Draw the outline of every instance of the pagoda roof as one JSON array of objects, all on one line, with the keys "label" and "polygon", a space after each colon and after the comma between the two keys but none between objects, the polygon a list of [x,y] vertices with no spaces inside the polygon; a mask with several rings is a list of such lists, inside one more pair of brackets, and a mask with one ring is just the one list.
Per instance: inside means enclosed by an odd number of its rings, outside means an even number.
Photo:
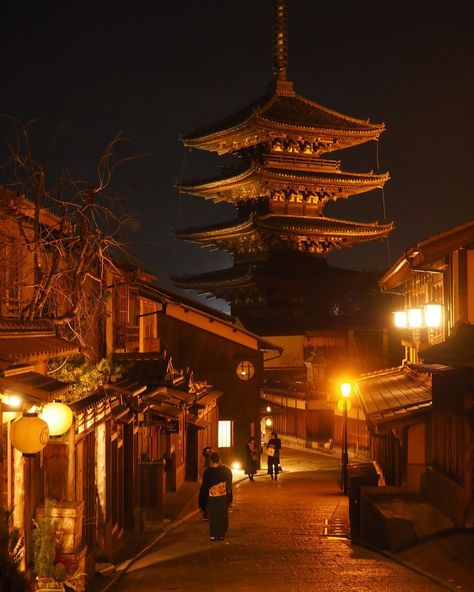
[{"label": "pagoda roof", "polygon": [[393,228],[393,224],[381,224],[377,222],[365,223],[348,221],[324,217],[267,214],[263,216],[254,215],[243,221],[238,220],[194,229],[184,229],[175,233],[180,239],[209,246],[242,239],[245,235],[265,235],[272,236],[280,234],[297,237],[306,236],[314,239],[318,238],[326,242],[338,242],[347,246],[361,242],[386,237]]},{"label": "pagoda roof", "polygon": [[376,274],[371,272],[353,270],[335,267],[328,265],[324,261],[316,261],[312,259],[311,264],[307,266],[306,273],[302,273],[302,269],[298,266],[284,265],[284,270],[280,265],[269,263],[245,265],[236,265],[232,267],[198,274],[192,274],[171,278],[176,285],[182,288],[197,290],[201,292],[208,290],[210,292],[219,287],[229,287],[240,288],[252,287],[258,284],[279,287],[285,282],[292,286],[311,287],[311,286],[320,287],[322,283],[329,288],[335,285],[339,286],[339,291],[344,290],[348,286],[365,285],[370,279],[376,289]]},{"label": "pagoda roof", "polygon": [[270,90],[262,97],[236,113],[212,125],[185,136],[182,141],[186,147],[216,151],[221,154],[256,145],[273,137],[296,133],[306,138],[331,138],[331,144],[322,151],[337,150],[378,138],[385,129],[384,123],[378,124],[347,116],[327,108],[296,93],[291,82],[277,80]]},{"label": "pagoda roof", "polygon": [[378,174],[372,173],[349,173],[338,171],[315,170],[311,171],[292,170],[268,167],[254,162],[250,167],[242,172],[225,177],[212,179],[204,182],[178,185],[179,192],[214,200],[215,202],[224,201],[232,203],[264,196],[270,196],[271,191],[290,187],[296,190],[318,190],[322,187],[332,188],[337,192],[332,198],[344,197],[369,191],[373,189],[383,187],[389,177],[388,173]]}]

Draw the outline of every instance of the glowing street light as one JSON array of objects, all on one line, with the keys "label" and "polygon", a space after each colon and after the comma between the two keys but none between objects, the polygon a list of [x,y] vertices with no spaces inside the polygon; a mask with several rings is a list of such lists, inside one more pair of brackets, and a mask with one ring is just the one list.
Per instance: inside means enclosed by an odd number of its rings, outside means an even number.
[{"label": "glowing street light", "polygon": [[411,307],[406,310],[395,311],[393,314],[395,327],[403,329],[406,328],[414,329],[429,328],[439,328],[442,326],[443,314],[443,306],[438,303],[428,303],[423,305],[423,307]]},{"label": "glowing street light", "polygon": [[431,328],[437,328],[441,327],[442,323],[442,305],[435,303],[424,304],[424,313],[425,323],[426,327]]},{"label": "glowing street light", "polygon": [[344,494],[348,495],[348,474],[347,470],[348,460],[348,448],[347,419],[348,404],[352,389],[352,384],[348,382],[345,382],[340,385],[340,391],[342,396],[343,406],[343,436],[342,445],[341,468],[341,477],[342,487]]},{"label": "glowing street light", "polygon": [[421,328],[423,324],[423,310],[418,307],[408,308],[407,312],[408,322],[408,326],[413,329],[416,328]]}]

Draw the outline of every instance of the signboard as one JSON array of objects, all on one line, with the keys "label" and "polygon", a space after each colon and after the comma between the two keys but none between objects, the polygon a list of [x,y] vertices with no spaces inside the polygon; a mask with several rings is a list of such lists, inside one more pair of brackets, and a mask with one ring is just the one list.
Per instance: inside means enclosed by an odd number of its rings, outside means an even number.
[{"label": "signboard", "polygon": [[170,434],[175,433],[179,433],[179,420],[175,419],[176,420],[170,420],[165,423],[161,425],[161,428],[162,432]]}]

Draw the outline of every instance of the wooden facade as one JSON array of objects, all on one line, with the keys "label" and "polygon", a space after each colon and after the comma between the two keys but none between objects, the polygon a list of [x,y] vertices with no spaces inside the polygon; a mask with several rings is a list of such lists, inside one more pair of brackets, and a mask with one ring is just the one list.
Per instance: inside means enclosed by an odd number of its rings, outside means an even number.
[{"label": "wooden facade", "polygon": [[[427,304],[440,304],[443,310],[442,323],[438,328],[401,329],[400,335],[405,354],[402,368],[392,370],[392,375],[411,373],[416,382],[425,384],[426,394],[404,414],[398,413],[398,397],[389,404],[376,451],[382,459],[381,465],[387,475],[386,482],[405,485],[413,489],[420,489],[430,500],[447,514],[457,527],[472,527],[474,519],[473,455],[474,427],[472,418],[474,351],[472,344],[474,314],[474,220],[465,223],[420,241],[406,251],[380,281],[382,290],[404,294],[403,305],[398,308],[423,307]],[[401,390],[394,391],[393,381],[380,389],[380,397],[388,400],[396,391],[402,396],[409,396],[411,387],[406,382]],[[360,394],[366,406],[370,399],[367,387],[381,378],[368,376],[365,384],[360,383]]]}]

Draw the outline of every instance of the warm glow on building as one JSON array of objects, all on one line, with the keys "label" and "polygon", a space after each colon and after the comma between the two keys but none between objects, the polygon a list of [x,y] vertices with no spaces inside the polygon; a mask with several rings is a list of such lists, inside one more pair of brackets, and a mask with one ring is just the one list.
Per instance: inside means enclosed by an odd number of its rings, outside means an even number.
[{"label": "warm glow on building", "polygon": [[218,448],[228,448],[232,446],[232,422],[229,420],[220,420],[218,426]]},{"label": "warm glow on building", "polygon": [[429,328],[439,328],[442,323],[442,308],[441,304],[426,304],[424,307],[425,325]]},{"label": "warm glow on building", "polygon": [[408,326],[408,319],[407,312],[405,311],[397,311],[393,313],[394,315],[394,323],[397,328],[407,328]]},{"label": "warm glow on building", "polygon": [[409,328],[421,328],[423,324],[423,312],[421,308],[409,308],[407,311],[408,323]]}]

